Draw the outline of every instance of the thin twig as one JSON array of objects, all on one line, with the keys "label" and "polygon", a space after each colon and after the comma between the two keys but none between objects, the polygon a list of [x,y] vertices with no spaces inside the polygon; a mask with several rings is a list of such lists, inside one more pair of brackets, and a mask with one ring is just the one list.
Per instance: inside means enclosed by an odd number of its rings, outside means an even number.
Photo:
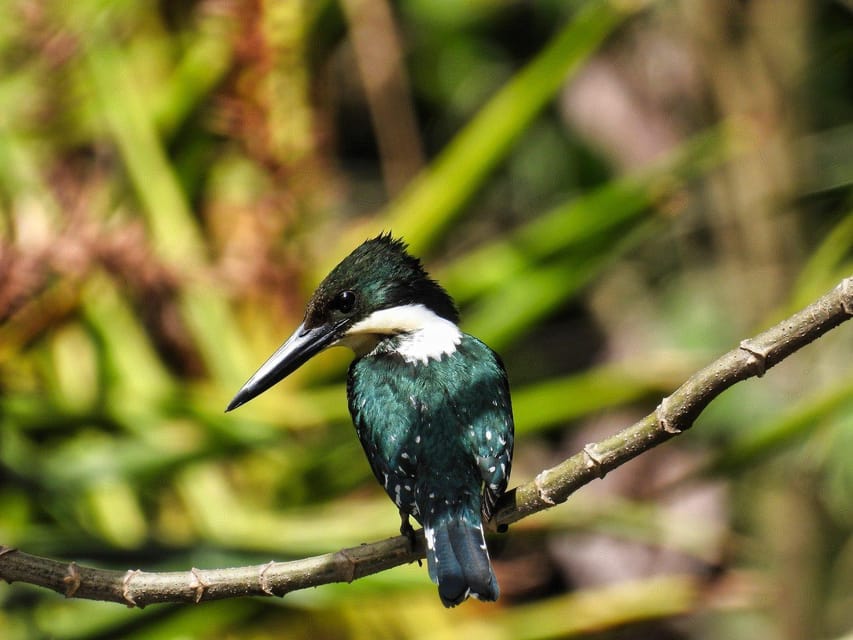
[{"label": "thin twig", "polygon": [[[584,446],[582,451],[553,468],[542,471],[534,480],[507,493],[501,500],[495,520],[497,526],[504,526],[563,502],[577,489],[644,452],[689,429],[702,411],[717,396],[736,383],[754,376],[760,376],[791,354],[853,316],[853,277],[849,277],[816,302],[754,338],[742,341],[740,345],[694,375],[672,394],[661,401],[655,412],[610,438]],[[18,581],[45,587],[70,597],[118,602],[130,607],[167,602],[197,602],[251,595],[283,595],[295,590],[336,582],[347,582],[422,558],[424,549],[422,532],[418,532],[413,549],[407,536],[400,536],[323,555],[290,562],[272,562],[262,565],[237,568],[172,572],[114,571],[97,569],[30,555],[10,547],[0,546],[0,577],[9,582]]]}]

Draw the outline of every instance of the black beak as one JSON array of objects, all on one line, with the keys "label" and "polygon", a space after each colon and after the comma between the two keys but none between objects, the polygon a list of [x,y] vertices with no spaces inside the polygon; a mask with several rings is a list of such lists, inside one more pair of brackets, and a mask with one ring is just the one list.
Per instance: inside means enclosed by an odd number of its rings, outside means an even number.
[{"label": "black beak", "polygon": [[233,410],[259,395],[293,372],[312,357],[335,342],[339,336],[340,324],[328,324],[308,329],[302,323],[291,336],[257,371],[241,388],[226,408],[226,412]]}]

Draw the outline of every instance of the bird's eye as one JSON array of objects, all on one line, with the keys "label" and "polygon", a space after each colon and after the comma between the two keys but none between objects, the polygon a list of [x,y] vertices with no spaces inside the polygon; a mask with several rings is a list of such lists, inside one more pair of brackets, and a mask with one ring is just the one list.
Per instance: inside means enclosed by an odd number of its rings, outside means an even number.
[{"label": "bird's eye", "polygon": [[356,297],[355,293],[349,290],[345,290],[338,293],[333,300],[332,303],[333,308],[343,313],[349,313],[354,307],[356,301]]}]

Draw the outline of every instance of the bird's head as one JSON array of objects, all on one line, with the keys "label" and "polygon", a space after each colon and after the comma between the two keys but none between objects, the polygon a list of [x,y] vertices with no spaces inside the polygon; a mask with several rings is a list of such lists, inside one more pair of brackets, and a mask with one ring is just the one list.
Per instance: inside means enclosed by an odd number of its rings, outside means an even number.
[{"label": "bird's head", "polygon": [[337,265],[320,284],[309,301],[303,321],[289,338],[259,369],[238,392],[225,411],[230,411],[249,401],[281,380],[325,348],[338,345],[349,346],[358,354],[366,353],[387,336],[413,332],[437,318],[454,324],[458,322],[458,313],[452,299],[440,285],[429,277],[418,259],[407,253],[405,242],[388,234],[382,234],[363,243]]}]

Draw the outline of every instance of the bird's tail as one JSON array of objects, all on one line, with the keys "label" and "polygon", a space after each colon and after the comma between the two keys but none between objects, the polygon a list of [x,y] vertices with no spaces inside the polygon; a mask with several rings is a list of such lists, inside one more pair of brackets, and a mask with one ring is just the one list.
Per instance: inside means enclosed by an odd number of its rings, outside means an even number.
[{"label": "bird's tail", "polygon": [[437,515],[434,520],[425,522],[424,528],[427,544],[427,561],[430,577],[438,586],[439,596],[446,607],[457,606],[469,596],[486,601],[496,601],[500,592],[491,565],[479,512],[467,509]]}]

